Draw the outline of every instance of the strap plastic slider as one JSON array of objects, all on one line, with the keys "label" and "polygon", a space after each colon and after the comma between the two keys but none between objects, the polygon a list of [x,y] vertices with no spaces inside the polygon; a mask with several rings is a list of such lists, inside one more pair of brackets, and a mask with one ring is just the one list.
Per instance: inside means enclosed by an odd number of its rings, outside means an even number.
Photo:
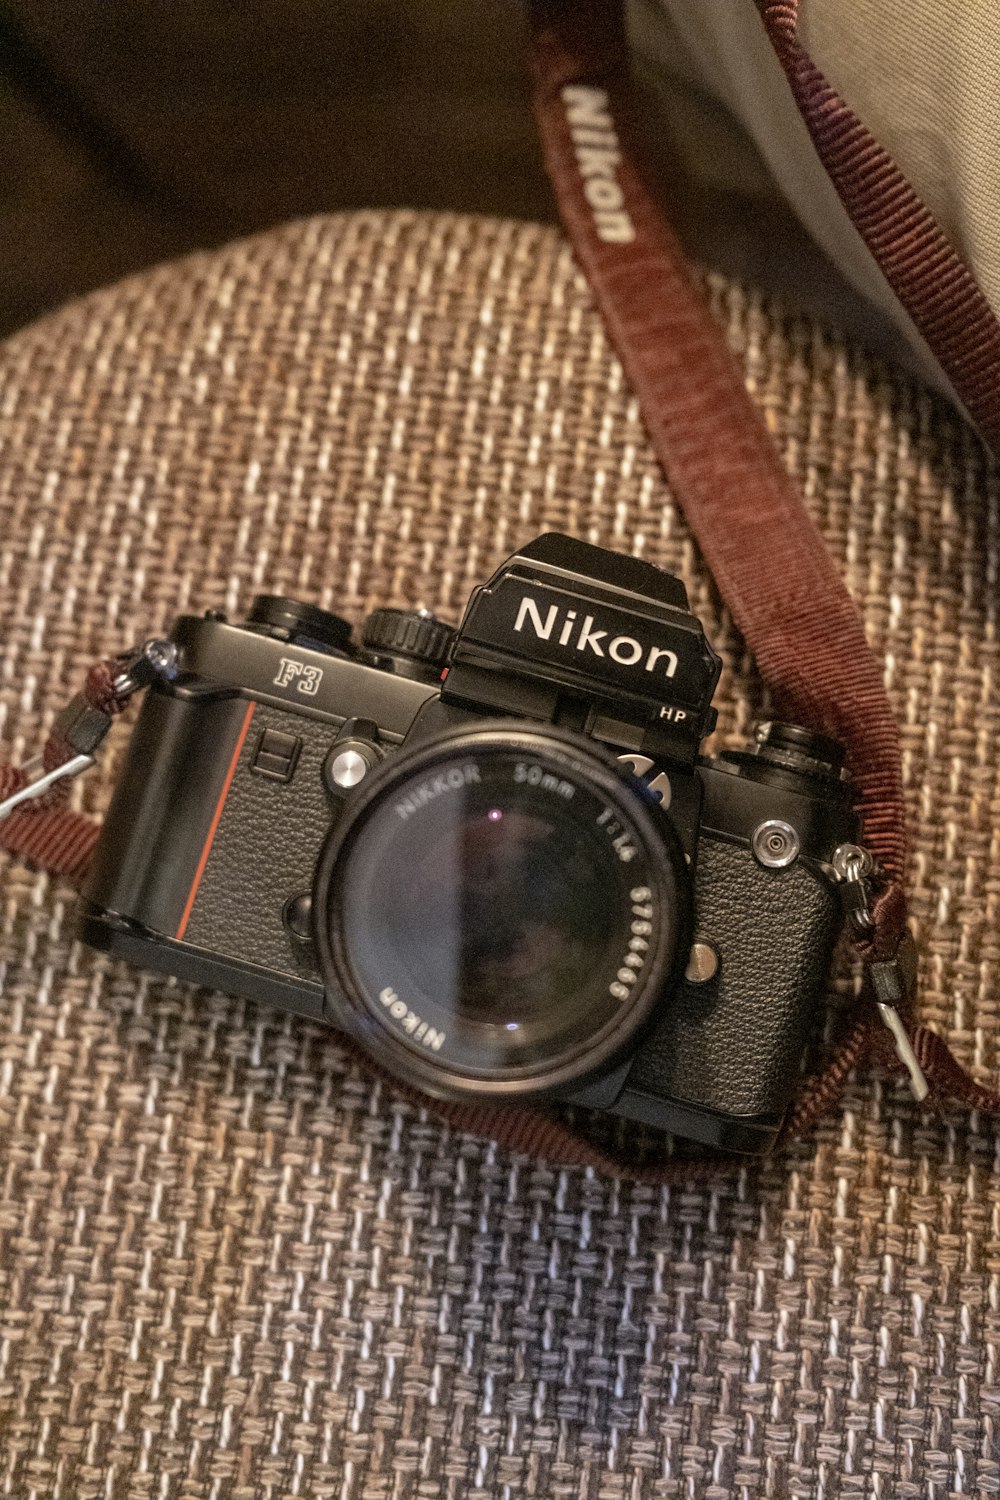
[{"label": "strap plastic slider", "polygon": [[93,755],[103,741],[112,723],[111,715],[92,704],[84,692],[79,692],[58,715],[55,721],[54,729],[77,754]]}]

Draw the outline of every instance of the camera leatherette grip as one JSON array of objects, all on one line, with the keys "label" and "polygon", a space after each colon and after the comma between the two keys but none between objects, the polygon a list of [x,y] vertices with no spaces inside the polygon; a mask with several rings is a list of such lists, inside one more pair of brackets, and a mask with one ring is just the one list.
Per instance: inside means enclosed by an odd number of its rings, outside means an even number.
[{"label": "camera leatherette grip", "polygon": [[702,1110],[738,1117],[781,1116],[794,1092],[803,1053],[819,1012],[842,917],[835,889],[800,860],[783,871],[760,867],[748,848],[705,833],[700,846],[695,887],[695,937],[711,943],[722,959],[716,978],[702,985],[683,983],[667,1001],[655,1025],[640,1044],[618,1110],[628,1115],[628,1094],[634,1091],[666,1101],[673,1099]]},{"label": "camera leatherette grip", "polygon": [[[294,942],[281,920],[285,900],[310,892],[319,848],[337,812],[322,781],[322,764],[337,735],[334,726],[258,703],[204,870],[185,936],[190,944],[320,986],[311,946]],[[251,768],[266,730],[301,740],[293,775],[287,783],[258,774]]]}]

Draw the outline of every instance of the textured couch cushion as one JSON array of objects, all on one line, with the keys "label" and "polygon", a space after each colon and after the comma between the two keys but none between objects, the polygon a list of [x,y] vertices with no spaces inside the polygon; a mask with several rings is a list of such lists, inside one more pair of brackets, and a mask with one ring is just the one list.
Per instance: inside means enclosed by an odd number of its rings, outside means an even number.
[{"label": "textured couch cushion", "polygon": [[[715,1185],[649,1189],[520,1158],[449,1130],[362,1073],[328,1030],[107,962],[73,945],[71,892],[0,857],[0,1491],[16,1496],[336,1497],[340,1500],[506,1496],[683,1497],[997,1494],[1000,1331],[1000,1185],[994,1125],[962,1113],[924,1117],[901,1086],[863,1076],[815,1137]],[[585,289],[556,231],[487,220],[368,214],[306,222],[153,272],[72,306],[0,349],[0,739],[18,757],[31,752],[84,662],[167,625],[179,606],[242,608],[257,588],[303,594],[357,617],[373,602],[429,606],[456,618],[470,587],[515,544],[550,526],[634,551],[680,572],[727,665],[719,695],[721,739],[741,735],[767,701],[669,497]],[[997,1077],[1000,884],[1000,720],[996,594],[1000,541],[996,478],[974,442],[934,400],[734,287],[709,290],[752,386],[865,615],[899,711],[914,828],[913,911],[923,950],[921,1010],[985,1082]],[[102,809],[128,732],[117,725],[101,773],[79,783],[80,806]]]}]

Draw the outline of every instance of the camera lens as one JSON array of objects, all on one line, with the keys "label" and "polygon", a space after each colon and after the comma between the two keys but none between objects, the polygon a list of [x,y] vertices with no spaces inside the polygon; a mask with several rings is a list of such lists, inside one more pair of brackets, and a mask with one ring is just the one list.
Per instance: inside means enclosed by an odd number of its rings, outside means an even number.
[{"label": "camera lens", "polygon": [[609,759],[586,742],[541,731],[506,727],[470,730],[396,757],[374,773],[329,840],[319,865],[314,906],[317,946],[334,1020],[347,1025],[375,1054],[432,1090],[445,1094],[542,1092],[591,1075],[622,1052],[661,998],[688,930],[689,882],[682,854],[668,823]]}]

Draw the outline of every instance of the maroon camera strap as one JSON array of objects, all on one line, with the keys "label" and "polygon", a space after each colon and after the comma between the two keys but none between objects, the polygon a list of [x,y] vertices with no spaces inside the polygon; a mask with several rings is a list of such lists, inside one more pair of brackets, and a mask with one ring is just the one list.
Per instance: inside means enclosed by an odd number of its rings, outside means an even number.
[{"label": "maroon camera strap", "polygon": [[[532,0],[534,96],[547,164],[564,223],[642,411],[654,449],[713,575],[782,712],[842,739],[862,791],[866,841],[886,878],[874,907],[876,935],[859,950],[867,962],[892,963],[907,927],[903,887],[906,847],[898,738],[881,671],[867,644],[861,619],[782,463],[679,246],[644,184],[635,162],[628,112],[629,80],[621,0]],[[504,1146],[550,1160],[650,1182],[712,1178],[735,1168],[716,1159],[624,1162],[545,1113],[435,1102],[388,1076],[390,1087],[462,1131],[491,1137]],[[82,878],[98,834],[95,823],[62,807],[63,783],[0,823],[0,847],[60,876]],[[803,1131],[836,1101],[854,1064],[873,1057],[894,1071],[902,1066],[869,998],[827,1070],[806,1084],[789,1118],[788,1131]],[[936,1099],[953,1098],[980,1109],[1000,1112],[1000,1096],[975,1085],[934,1032],[908,1025],[914,1050]],[[102,713],[118,710],[109,687],[113,663],[92,669],[83,695]],[[25,773],[0,765],[0,802],[24,786]],[[44,766],[50,770],[70,753],[56,738],[45,747]],[[795,6],[761,6],[775,27]],[[362,1067],[382,1071],[359,1053]]]},{"label": "maroon camera strap", "polygon": [[[531,0],[534,100],[547,168],[567,232],[640,407],[654,450],[726,603],[783,713],[842,739],[861,791],[865,841],[887,878],[874,910],[876,935],[858,949],[868,964],[894,958],[906,931],[906,832],[898,734],[880,666],[867,644],[862,620],[782,462],[675,238],[644,182],[637,163],[623,0]],[[796,34],[797,5],[757,2],[815,140],[829,155],[858,226],[887,255],[893,281],[927,334],[947,335],[953,352],[963,309],[973,354],[947,368],[986,434],[1000,433],[1000,332],[980,292],[913,192],[803,53]],[[899,1060],[868,996],[857,1024],[826,1071],[805,1087],[789,1120],[789,1129],[804,1130],[837,1099],[854,1064],[871,1055],[895,1071]],[[975,1085],[934,1032],[906,1027],[934,1097],[956,1097],[978,1108],[1000,1110],[1000,1096]],[[931,256],[949,293],[932,308],[927,290],[922,256]]]},{"label": "maroon camera strap", "polygon": [[[67,778],[57,781],[42,797],[25,803],[0,822],[0,848],[25,860],[35,866],[79,882],[88,868],[101,828],[93,820],[72,812],[64,806],[70,783]],[[92,711],[108,723],[125,708],[125,701],[115,693],[114,682],[121,665],[104,660],[91,666],[76,702]],[[57,726],[44,745],[35,773],[39,776],[71,763],[76,751]],[[0,803],[22,791],[34,779],[27,770],[0,763]]]}]

